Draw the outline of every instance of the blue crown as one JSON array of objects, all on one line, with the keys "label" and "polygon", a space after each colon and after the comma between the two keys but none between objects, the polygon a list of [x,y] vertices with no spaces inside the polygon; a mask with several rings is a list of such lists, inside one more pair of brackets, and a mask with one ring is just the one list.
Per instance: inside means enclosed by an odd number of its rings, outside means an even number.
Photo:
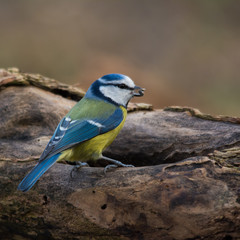
[{"label": "blue crown", "polygon": [[125,79],[126,77],[126,76],[122,74],[112,73],[114,74],[103,75],[105,76],[101,77],[101,79],[109,81],[118,80]]}]

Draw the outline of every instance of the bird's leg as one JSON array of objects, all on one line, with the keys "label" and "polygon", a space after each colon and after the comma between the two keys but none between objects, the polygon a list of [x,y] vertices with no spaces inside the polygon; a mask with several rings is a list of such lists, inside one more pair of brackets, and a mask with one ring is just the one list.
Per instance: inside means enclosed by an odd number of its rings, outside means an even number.
[{"label": "bird's leg", "polygon": [[73,173],[74,171],[78,171],[80,168],[85,167],[89,167],[88,163],[79,161],[77,162],[76,163],[76,164],[72,169],[70,173],[71,178],[73,178]]},{"label": "bird's leg", "polygon": [[101,158],[114,164],[107,165],[104,169],[104,173],[106,174],[107,170],[112,169],[110,168],[123,167],[135,167],[132,165],[123,164],[122,162],[103,156],[101,156]]}]

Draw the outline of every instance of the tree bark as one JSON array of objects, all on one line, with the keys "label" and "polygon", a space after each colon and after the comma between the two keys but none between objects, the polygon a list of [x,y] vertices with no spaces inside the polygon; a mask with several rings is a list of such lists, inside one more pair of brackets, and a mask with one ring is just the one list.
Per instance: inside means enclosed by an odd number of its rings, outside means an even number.
[{"label": "tree bark", "polygon": [[[2,239],[162,239],[166,240],[177,239],[240,239],[240,233],[240,131],[239,118],[206,115],[193,108],[172,107],[151,111],[151,106],[146,104],[131,104],[124,128],[105,154],[127,163],[135,164],[136,168],[122,168],[103,174],[104,161],[98,163],[95,167],[84,167],[70,176],[72,165],[57,163],[43,176],[28,193],[17,192],[17,185],[36,162],[47,143],[59,121],[83,94],[76,88],[72,94],[72,87],[64,85],[64,93],[56,89],[63,88],[62,84],[38,75],[21,73],[16,69],[0,70],[0,130],[0,235]],[[44,87],[50,83],[54,84],[54,88]],[[36,83],[31,84],[32,77]]]}]

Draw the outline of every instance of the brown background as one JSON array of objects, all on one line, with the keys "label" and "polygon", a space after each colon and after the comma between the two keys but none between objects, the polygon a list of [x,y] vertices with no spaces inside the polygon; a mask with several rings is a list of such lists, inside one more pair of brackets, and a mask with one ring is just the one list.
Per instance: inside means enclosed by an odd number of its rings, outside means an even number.
[{"label": "brown background", "polygon": [[170,0],[166,1],[154,0],[123,0],[119,1],[107,0],[97,0],[45,1],[41,0],[29,1],[6,1],[0,0],[0,67],[17,66],[23,71],[40,73],[67,83],[78,84],[86,89],[92,81],[105,74],[115,72],[126,74],[133,78],[137,84],[147,88],[145,98],[140,100],[153,103],[155,107],[161,108],[168,105],[186,105],[198,108],[202,111],[213,114],[223,114],[240,116],[239,109],[240,93],[240,73],[239,69],[240,51],[240,30],[239,26],[240,18],[240,2],[229,0],[210,1]]}]

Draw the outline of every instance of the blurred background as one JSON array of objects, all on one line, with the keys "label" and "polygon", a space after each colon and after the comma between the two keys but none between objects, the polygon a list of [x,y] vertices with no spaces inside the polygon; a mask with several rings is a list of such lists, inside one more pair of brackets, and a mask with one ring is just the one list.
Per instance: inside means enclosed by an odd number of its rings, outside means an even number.
[{"label": "blurred background", "polygon": [[169,105],[176,105],[196,107],[205,113],[240,116],[239,106],[240,100],[240,32],[240,1],[230,0],[211,1],[207,0],[109,0],[37,0],[33,1],[27,0],[16,1],[12,0],[0,0],[0,67],[16,67],[25,72],[39,73],[69,84],[75,84],[85,89],[96,79],[107,73],[122,73],[131,77],[137,85],[147,88],[145,97],[137,100],[152,103],[155,108],[162,108]]}]

